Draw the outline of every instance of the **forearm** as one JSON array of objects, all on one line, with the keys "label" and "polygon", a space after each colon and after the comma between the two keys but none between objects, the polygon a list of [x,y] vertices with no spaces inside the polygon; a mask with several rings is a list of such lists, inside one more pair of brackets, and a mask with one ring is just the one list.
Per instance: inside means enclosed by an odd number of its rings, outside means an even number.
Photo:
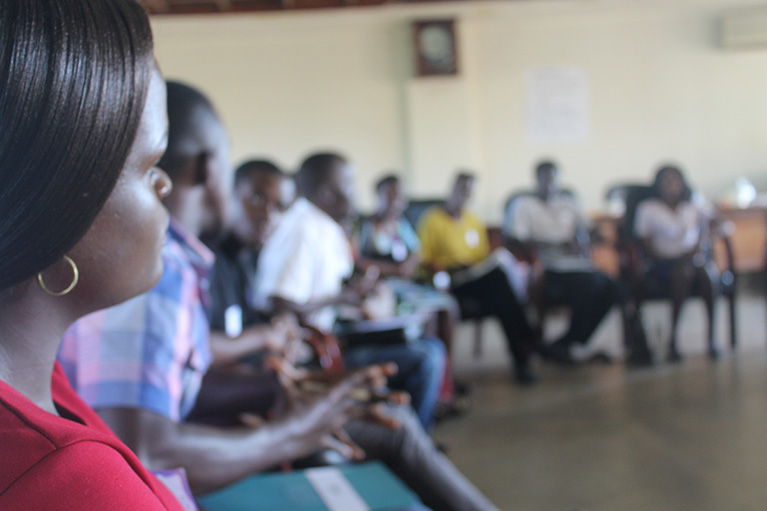
[{"label": "forearm", "polygon": [[265,424],[257,429],[243,427],[233,428],[220,428],[188,423],[175,423],[166,417],[144,410],[116,408],[98,410],[100,416],[136,454],[145,466],[153,470],[162,470],[183,467],[186,471],[193,494],[202,494],[230,484],[244,477],[311,453],[317,445],[308,440],[301,421],[285,419]]},{"label": "forearm", "polygon": [[377,268],[381,276],[396,276],[400,275],[400,265],[401,264],[382,260],[377,260],[365,258],[361,258],[356,263],[359,270],[364,273],[371,268]]},{"label": "forearm", "polygon": [[301,304],[288,300],[273,296],[270,300],[271,304],[269,312],[273,315],[277,315],[285,313],[291,313],[301,317],[310,314],[326,307],[340,305],[343,301],[341,295],[335,296],[320,300]]},{"label": "forearm", "polygon": [[193,424],[179,424],[178,430],[173,436],[152,442],[152,446],[144,451],[149,455],[148,465],[154,468],[169,468],[181,466],[185,468],[193,493],[202,494],[229,485],[249,475],[262,472],[271,468],[309,454],[316,449],[301,439],[291,424],[284,424],[279,423],[266,423],[258,429],[244,428],[214,428]]},{"label": "forearm", "polygon": [[263,327],[251,327],[242,332],[242,334],[235,338],[231,338],[222,332],[216,331],[211,331],[210,336],[210,348],[213,359],[213,363],[219,365],[229,363],[248,355],[268,348],[270,343],[270,338],[267,330],[269,326]]},{"label": "forearm", "polygon": [[421,262],[420,256],[416,253],[412,253],[403,263],[399,263],[399,275],[406,278],[413,278],[415,274],[417,269]]}]

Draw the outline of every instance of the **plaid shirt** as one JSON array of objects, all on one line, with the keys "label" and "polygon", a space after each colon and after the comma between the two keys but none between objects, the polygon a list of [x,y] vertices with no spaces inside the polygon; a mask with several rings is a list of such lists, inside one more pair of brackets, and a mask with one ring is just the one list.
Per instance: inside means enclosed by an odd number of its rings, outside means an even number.
[{"label": "plaid shirt", "polygon": [[114,307],[91,314],[77,321],[65,334],[57,357],[73,387],[85,402],[94,409],[116,407],[141,408],[180,421],[191,411],[197,396],[202,378],[211,362],[209,346],[208,293],[209,274],[213,261],[213,254],[196,239],[184,232],[177,223],[171,222],[162,256],[164,267],[163,275],[157,285],[147,293]]}]

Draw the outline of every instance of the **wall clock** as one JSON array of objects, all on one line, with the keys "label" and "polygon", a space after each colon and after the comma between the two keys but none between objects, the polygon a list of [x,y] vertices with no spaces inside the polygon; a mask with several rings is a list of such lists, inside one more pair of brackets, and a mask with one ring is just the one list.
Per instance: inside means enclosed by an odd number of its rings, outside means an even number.
[{"label": "wall clock", "polygon": [[415,57],[416,76],[458,75],[458,61],[455,20],[424,20],[413,22],[413,42]]}]

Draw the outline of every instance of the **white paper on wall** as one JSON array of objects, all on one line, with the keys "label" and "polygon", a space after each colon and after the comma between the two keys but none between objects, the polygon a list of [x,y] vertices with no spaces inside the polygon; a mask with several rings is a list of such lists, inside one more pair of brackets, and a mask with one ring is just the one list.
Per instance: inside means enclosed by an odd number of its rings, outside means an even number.
[{"label": "white paper on wall", "polygon": [[526,74],[527,135],[530,142],[539,143],[584,143],[589,137],[590,112],[588,78],[584,70],[572,67],[550,67],[530,69]]}]

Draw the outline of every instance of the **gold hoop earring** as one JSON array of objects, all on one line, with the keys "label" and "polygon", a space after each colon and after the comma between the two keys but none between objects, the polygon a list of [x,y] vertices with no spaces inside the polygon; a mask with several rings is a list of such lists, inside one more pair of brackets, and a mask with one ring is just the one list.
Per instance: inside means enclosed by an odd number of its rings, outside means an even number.
[{"label": "gold hoop earring", "polygon": [[75,262],[68,256],[64,254],[63,259],[69,264],[72,269],[73,275],[73,280],[66,288],[61,291],[56,292],[49,289],[44,282],[42,272],[38,273],[37,278],[39,284],[43,291],[51,296],[60,297],[68,294],[75,288],[79,281],[79,270]]}]

